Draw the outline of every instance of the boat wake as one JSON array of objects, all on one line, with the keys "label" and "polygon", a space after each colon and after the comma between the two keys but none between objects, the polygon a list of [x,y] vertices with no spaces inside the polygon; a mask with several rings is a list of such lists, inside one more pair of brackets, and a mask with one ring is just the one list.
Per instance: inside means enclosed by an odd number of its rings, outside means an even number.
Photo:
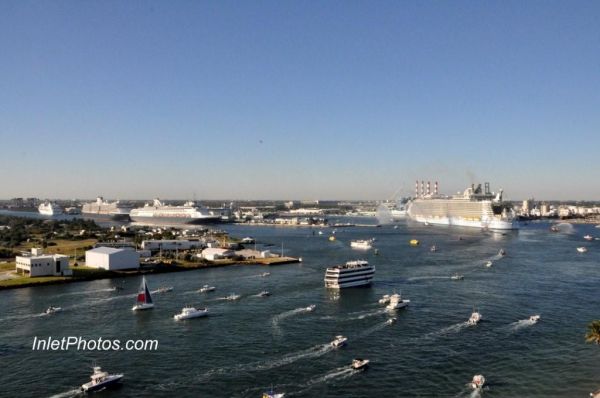
[{"label": "boat wake", "polygon": [[303,313],[310,312],[312,311],[307,308],[309,307],[301,307],[303,308],[298,308],[281,313],[277,315],[273,316],[272,321],[273,324],[276,325],[280,322],[292,316]]},{"label": "boat wake", "polygon": [[320,384],[327,383],[333,381],[337,381],[349,378],[362,371],[354,369],[349,366],[344,366],[332,370],[321,376],[313,378],[309,380],[305,383],[300,386],[301,390],[296,392],[290,393],[289,396],[297,395],[301,395],[305,393],[315,386]]},{"label": "boat wake", "polygon": [[511,331],[516,331],[536,324],[536,322],[529,319],[525,319],[510,323],[509,327]]},{"label": "boat wake", "polygon": [[454,397],[459,398],[466,397],[473,398],[477,398],[481,397],[482,393],[482,389],[473,389],[469,387],[466,387]]},{"label": "boat wake", "polygon": [[66,398],[73,397],[77,396],[81,394],[81,389],[74,389],[72,390],[67,391],[57,394],[53,395],[50,397],[48,398]]},{"label": "boat wake", "polygon": [[348,317],[344,320],[360,320],[372,317],[381,315],[387,312],[386,311],[385,309],[378,309],[378,310],[359,313],[354,313],[358,315]]},{"label": "boat wake", "polygon": [[407,279],[408,283],[409,282],[424,280],[445,279],[450,279],[450,277],[448,276],[422,276],[418,277],[412,277]]},{"label": "boat wake", "polygon": [[446,335],[451,334],[458,333],[469,326],[467,322],[465,321],[466,322],[461,322],[441,329],[437,331],[425,334],[422,338],[427,339],[432,339]]},{"label": "boat wake", "polygon": [[356,340],[364,338],[370,335],[383,329],[391,324],[387,320],[385,321],[377,324],[371,327],[366,329],[360,333],[353,337],[353,340]]},{"label": "boat wake", "polygon": [[116,290],[114,287],[112,288],[108,288],[92,290],[85,290],[73,292],[65,293],[58,294],[53,296],[54,298],[61,297],[69,296],[82,295],[110,292],[115,292]]}]

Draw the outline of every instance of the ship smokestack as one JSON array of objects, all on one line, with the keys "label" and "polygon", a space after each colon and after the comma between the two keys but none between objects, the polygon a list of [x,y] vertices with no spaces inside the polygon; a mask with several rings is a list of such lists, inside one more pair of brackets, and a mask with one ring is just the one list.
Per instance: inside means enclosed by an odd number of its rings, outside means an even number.
[{"label": "ship smokestack", "polygon": [[427,184],[427,195],[430,195],[431,194],[430,185],[430,181],[428,181]]},{"label": "ship smokestack", "polygon": [[418,180],[416,180],[415,187],[415,197],[418,197],[419,195],[419,184]]},{"label": "ship smokestack", "polygon": [[434,194],[437,195],[438,195],[438,184],[437,180],[434,184]]},{"label": "ship smokestack", "polygon": [[424,182],[425,181],[421,180],[421,196],[424,196],[425,194],[424,186]]}]

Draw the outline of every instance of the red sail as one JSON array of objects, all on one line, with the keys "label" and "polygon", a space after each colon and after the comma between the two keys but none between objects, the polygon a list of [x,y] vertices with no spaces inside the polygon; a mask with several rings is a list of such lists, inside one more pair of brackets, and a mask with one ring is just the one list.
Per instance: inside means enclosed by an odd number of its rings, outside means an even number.
[{"label": "red sail", "polygon": [[137,302],[140,302],[145,303],[146,299],[145,301],[145,293],[143,292],[141,293],[139,293],[137,297]]}]

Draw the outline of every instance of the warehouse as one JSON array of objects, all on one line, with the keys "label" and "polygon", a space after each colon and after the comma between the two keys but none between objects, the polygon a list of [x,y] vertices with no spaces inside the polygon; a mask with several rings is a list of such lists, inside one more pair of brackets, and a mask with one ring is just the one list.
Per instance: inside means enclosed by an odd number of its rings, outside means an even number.
[{"label": "warehouse", "polygon": [[129,249],[125,249],[105,247],[99,247],[94,249],[86,251],[86,266],[108,270],[114,270],[135,269],[139,268],[140,260],[140,255],[136,251]]}]

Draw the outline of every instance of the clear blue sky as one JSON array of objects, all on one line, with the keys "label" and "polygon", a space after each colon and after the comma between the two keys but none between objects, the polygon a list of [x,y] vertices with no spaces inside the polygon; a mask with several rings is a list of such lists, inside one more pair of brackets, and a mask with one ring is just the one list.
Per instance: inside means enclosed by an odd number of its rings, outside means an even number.
[{"label": "clear blue sky", "polygon": [[596,1],[30,1],[0,1],[0,198],[31,196],[54,198],[86,198],[98,195],[115,198],[188,198],[369,199],[390,197],[402,185],[409,194],[416,179],[439,180],[442,192],[451,193],[471,183],[472,179],[492,182],[492,189],[503,187],[508,197],[600,199],[599,161],[600,139],[600,2]]}]

